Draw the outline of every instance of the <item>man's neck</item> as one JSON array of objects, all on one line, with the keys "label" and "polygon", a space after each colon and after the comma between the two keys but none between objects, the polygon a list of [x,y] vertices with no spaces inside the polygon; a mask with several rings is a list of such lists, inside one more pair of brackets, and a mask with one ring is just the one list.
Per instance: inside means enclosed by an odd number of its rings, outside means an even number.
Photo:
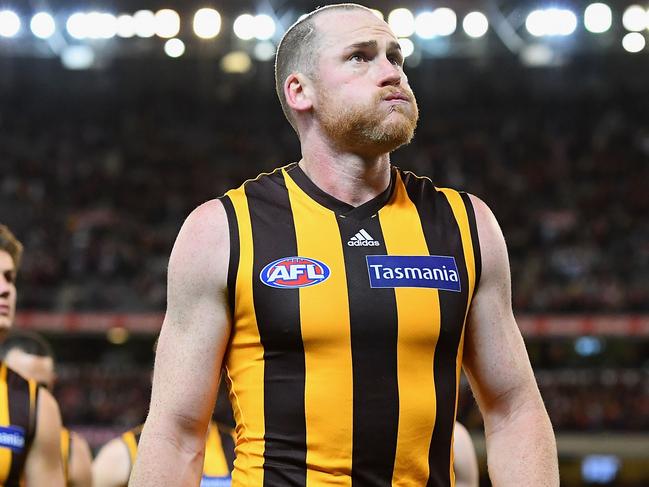
[{"label": "man's neck", "polygon": [[325,192],[339,200],[356,207],[374,198],[386,190],[390,183],[390,162],[389,153],[368,157],[347,152],[337,151],[327,144],[309,144],[308,146],[302,145],[303,157],[298,164],[313,183]]}]

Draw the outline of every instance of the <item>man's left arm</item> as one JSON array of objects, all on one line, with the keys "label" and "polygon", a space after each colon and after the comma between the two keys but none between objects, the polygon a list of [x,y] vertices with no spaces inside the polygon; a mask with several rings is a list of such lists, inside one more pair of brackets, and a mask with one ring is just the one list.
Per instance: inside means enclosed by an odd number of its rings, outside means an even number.
[{"label": "man's left arm", "polygon": [[512,311],[510,270],[504,237],[493,214],[481,200],[472,196],[479,236],[482,261],[481,278],[470,308],[466,330],[463,364],[484,419],[489,472],[492,484],[499,487],[506,486],[559,487],[558,460],[554,433],[539,391],[523,341]]}]

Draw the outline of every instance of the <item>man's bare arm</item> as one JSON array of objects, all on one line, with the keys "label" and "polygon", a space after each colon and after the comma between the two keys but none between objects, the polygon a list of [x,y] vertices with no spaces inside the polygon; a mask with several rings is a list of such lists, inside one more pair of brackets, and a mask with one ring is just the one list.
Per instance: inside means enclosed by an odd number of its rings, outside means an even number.
[{"label": "man's bare arm", "polygon": [[495,486],[559,486],[558,462],[554,433],[537,386],[522,338],[514,318],[511,301],[511,282],[508,258],[504,239],[495,218],[489,209],[480,199],[471,196],[475,208],[482,258],[482,276],[470,309],[465,342],[464,363],[466,372],[484,418],[490,479]]},{"label": "man's bare arm", "polygon": [[92,487],[92,477],[91,473],[92,457],[92,453],[86,440],[77,433],[71,432],[71,439],[72,445],[69,476],[69,487]]},{"label": "man's bare arm", "polygon": [[60,447],[61,419],[58,405],[50,393],[42,387],[39,391],[37,414],[36,433],[25,463],[25,478],[27,487],[49,486],[54,487],[64,487],[64,474]]},{"label": "man's bare arm", "polygon": [[229,336],[230,327],[226,291],[227,274],[229,255],[229,240],[227,218],[221,202],[214,200],[202,205],[192,212],[181,228],[170,257],[168,276],[167,310],[157,347],[150,409],[139,444],[138,455],[129,484],[134,487],[196,486],[199,482],[203,465],[205,438],[209,421],[214,405],[222,360]]},{"label": "man's bare arm", "polygon": [[470,435],[466,428],[460,423],[456,422],[454,433],[454,466],[456,483],[456,487],[479,487],[479,472],[477,459],[475,449]]},{"label": "man's bare arm", "polygon": [[131,461],[129,452],[126,445],[121,438],[115,438],[104,445],[99,451],[92,464],[92,473],[93,487],[126,487],[131,471]]}]

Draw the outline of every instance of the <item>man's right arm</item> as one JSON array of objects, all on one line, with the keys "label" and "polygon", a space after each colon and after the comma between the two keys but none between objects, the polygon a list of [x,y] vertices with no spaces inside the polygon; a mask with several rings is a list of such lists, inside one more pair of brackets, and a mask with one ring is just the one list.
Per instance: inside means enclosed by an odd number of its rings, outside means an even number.
[{"label": "man's right arm", "polygon": [[222,359],[227,345],[230,329],[226,282],[229,257],[229,239],[227,218],[221,201],[213,200],[200,206],[190,214],[180,231],[170,257],[168,273],[167,308],[157,347],[150,410],[139,442],[137,458],[130,482],[131,487],[198,486],[203,466],[205,438],[216,395]]}]

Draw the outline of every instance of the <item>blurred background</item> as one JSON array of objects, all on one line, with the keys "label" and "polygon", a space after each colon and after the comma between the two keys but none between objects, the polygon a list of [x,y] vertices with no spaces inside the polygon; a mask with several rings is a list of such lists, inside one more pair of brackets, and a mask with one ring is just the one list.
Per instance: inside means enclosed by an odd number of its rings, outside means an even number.
[{"label": "blurred background", "polygon": [[[183,219],[195,206],[264,171],[300,159],[297,139],[284,118],[274,92],[272,58],[281,35],[299,16],[324,3],[299,0],[184,1],[176,0],[0,0],[0,221],[10,226],[27,248],[19,278],[18,327],[41,331],[53,342],[58,358],[57,396],[67,426],[85,435],[93,448],[144,420],[149,399],[152,349],[165,306],[167,258]],[[453,186],[478,195],[490,205],[501,224],[509,246],[515,310],[558,440],[563,485],[649,486],[649,47],[649,3],[612,2],[475,0],[439,1],[389,0],[367,4],[387,19],[401,40],[408,74],[420,106],[421,118],[415,142],[393,154],[392,163],[433,178],[438,186]],[[487,486],[481,418],[464,379],[458,415],[471,431],[479,453],[483,486]],[[221,396],[216,415],[228,418],[228,402]]]}]

